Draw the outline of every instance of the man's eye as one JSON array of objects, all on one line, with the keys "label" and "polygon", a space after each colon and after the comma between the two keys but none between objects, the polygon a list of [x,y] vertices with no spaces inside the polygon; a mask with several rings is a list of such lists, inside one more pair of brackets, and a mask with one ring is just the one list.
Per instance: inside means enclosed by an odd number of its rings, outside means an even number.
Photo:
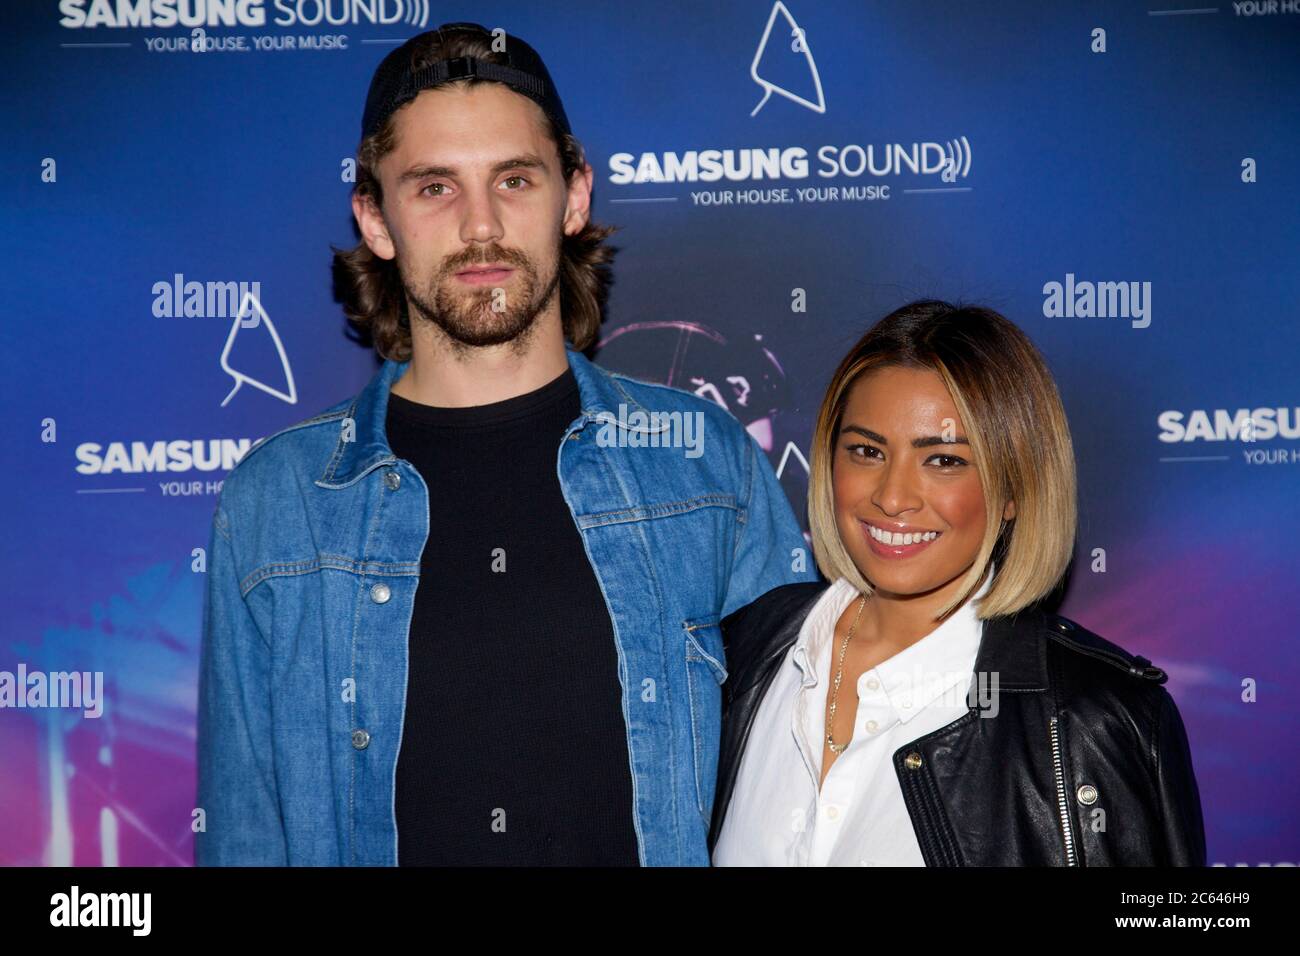
[{"label": "man's eye", "polygon": [[521,184],[528,182],[523,176],[515,175],[503,180],[503,183],[509,183],[517,181]]},{"label": "man's eye", "polygon": [[[422,189],[422,194],[429,194],[429,191],[435,189],[445,189],[445,184],[439,183],[432,183]],[[435,193],[434,195],[441,195],[441,193]]]}]

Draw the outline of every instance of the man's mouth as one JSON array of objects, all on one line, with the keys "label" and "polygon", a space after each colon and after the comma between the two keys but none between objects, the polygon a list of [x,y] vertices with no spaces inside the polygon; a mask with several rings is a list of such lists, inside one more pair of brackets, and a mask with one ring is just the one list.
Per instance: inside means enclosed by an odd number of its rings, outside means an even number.
[{"label": "man's mouth", "polygon": [[476,265],[457,272],[456,277],[462,281],[472,284],[490,284],[502,281],[510,276],[514,270],[504,265]]}]

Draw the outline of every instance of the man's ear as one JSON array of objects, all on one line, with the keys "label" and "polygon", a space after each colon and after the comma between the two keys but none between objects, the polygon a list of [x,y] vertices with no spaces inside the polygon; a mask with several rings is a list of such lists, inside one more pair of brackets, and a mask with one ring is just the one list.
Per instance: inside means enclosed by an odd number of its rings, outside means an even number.
[{"label": "man's ear", "polygon": [[369,197],[365,197],[354,192],[351,198],[353,212],[363,239],[373,254],[383,259],[390,260],[395,257],[395,248],[388,231],[387,225],[378,207]]},{"label": "man's ear", "polygon": [[1015,501],[1008,501],[1004,507],[1003,516],[1003,521],[1009,521],[1015,518]]},{"label": "man's ear", "polygon": [[591,165],[584,162],[583,167],[575,172],[570,178],[568,185],[563,230],[566,235],[575,235],[585,227],[590,219],[590,206],[593,181],[593,171]]}]

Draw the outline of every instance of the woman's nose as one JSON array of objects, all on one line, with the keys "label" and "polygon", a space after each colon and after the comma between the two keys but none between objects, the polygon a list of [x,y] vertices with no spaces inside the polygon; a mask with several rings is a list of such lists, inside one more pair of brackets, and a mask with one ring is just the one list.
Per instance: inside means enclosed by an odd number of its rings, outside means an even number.
[{"label": "woman's nose", "polygon": [[911,470],[891,463],[886,465],[882,470],[879,484],[872,498],[873,503],[886,514],[894,515],[905,511],[918,509],[922,503],[915,477]]}]

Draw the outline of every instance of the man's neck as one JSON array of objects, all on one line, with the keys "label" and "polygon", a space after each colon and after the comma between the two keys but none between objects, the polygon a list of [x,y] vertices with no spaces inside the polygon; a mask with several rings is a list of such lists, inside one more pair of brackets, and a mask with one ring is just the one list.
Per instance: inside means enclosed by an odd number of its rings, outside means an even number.
[{"label": "man's neck", "polygon": [[467,407],[494,403],[533,391],[556,379],[568,366],[562,327],[558,316],[539,316],[526,341],[479,348],[453,348],[440,329],[423,329],[433,334],[413,336],[413,355],[408,369],[392,386],[392,393],[417,403],[441,407]]}]

